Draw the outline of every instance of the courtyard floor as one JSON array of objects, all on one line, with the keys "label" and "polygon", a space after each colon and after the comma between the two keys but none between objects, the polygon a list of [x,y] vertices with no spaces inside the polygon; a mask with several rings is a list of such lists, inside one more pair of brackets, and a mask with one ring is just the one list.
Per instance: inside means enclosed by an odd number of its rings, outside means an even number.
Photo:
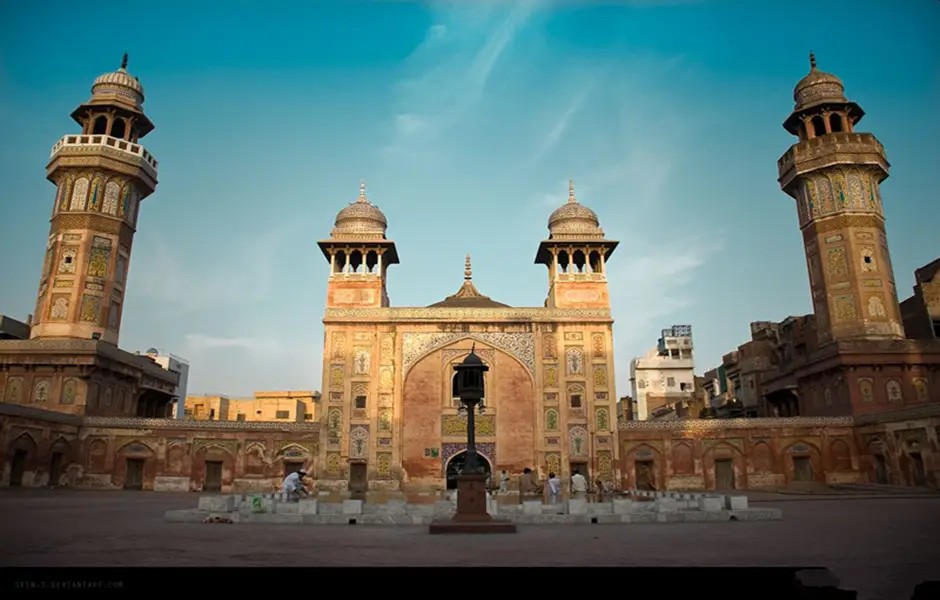
[{"label": "courtyard floor", "polygon": [[[857,590],[859,599],[907,600],[918,582],[940,579],[940,496],[843,495],[834,497],[752,494],[753,505],[780,507],[784,512],[783,521],[608,525],[520,526],[517,535],[479,536],[430,536],[426,527],[255,525],[214,525],[163,522],[165,510],[196,507],[198,494],[56,490],[4,490],[0,494],[0,566],[92,567],[137,566],[240,567],[279,566],[331,567],[340,566],[556,566],[815,566],[828,568],[839,579],[842,589]],[[533,594],[543,589],[537,576],[531,582]]]}]

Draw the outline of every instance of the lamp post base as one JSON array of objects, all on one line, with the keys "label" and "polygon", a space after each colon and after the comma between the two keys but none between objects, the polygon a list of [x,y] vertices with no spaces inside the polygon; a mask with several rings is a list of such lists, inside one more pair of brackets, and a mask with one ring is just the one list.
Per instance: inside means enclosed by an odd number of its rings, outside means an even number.
[{"label": "lamp post base", "polygon": [[458,492],[456,513],[453,518],[432,521],[429,527],[429,534],[462,533],[517,533],[516,525],[508,521],[494,519],[487,511],[485,476],[481,474],[467,474],[459,476],[457,486]]}]

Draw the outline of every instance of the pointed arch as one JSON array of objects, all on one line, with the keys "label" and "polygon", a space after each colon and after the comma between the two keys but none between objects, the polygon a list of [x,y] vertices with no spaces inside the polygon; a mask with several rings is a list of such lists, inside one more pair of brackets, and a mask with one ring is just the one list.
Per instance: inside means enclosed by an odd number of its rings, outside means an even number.
[{"label": "pointed arch", "polygon": [[534,386],[535,381],[534,372],[535,357],[534,348],[534,336],[527,334],[533,342],[526,350],[526,356],[519,356],[518,351],[511,348],[506,344],[501,344],[485,338],[487,334],[467,333],[465,334],[444,334],[438,341],[431,344],[412,357],[406,357],[402,371],[402,381],[405,381],[413,368],[428,356],[437,351],[465,340],[476,342],[503,353],[522,366]]},{"label": "pointed arch", "polygon": [[39,445],[34,435],[29,430],[23,430],[17,435],[12,440],[9,447],[11,451],[16,450],[25,450],[35,452]]}]

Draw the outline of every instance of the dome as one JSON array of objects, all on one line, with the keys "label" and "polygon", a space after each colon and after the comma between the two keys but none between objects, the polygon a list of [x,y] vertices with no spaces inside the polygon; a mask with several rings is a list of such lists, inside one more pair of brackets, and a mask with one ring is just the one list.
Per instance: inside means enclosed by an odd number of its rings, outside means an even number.
[{"label": "dome", "polygon": [[365,192],[365,185],[363,181],[360,185],[360,194],[356,201],[352,202],[338,213],[335,220],[334,234],[359,235],[384,235],[387,228],[387,219],[380,209],[368,201]]},{"label": "dome", "polygon": [[818,70],[816,66],[815,56],[811,52],[810,57],[811,71],[795,85],[793,96],[795,103],[795,111],[817,104],[829,101],[843,103],[847,101],[844,95],[844,86],[841,80],[835,75]]},{"label": "dome", "polygon": [[604,235],[599,226],[599,220],[595,212],[577,201],[575,196],[573,182],[569,182],[569,198],[567,202],[553,212],[549,218],[548,225],[551,236],[562,235],[572,236],[577,235],[582,236],[587,235],[592,237]]},{"label": "dome", "polygon": [[139,79],[126,71],[128,56],[125,52],[120,68],[117,71],[101,75],[94,82],[91,89],[93,101],[97,96],[116,96],[121,100],[138,108],[144,103],[144,91]]}]

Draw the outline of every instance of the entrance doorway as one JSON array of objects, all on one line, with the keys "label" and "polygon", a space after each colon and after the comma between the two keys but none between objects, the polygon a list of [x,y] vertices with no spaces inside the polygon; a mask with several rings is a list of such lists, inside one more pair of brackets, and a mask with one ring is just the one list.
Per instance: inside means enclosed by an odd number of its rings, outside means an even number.
[{"label": "entrance doorway", "polygon": [[731,490],[735,489],[735,479],[733,461],[732,459],[715,459],[715,470],[716,490]]},{"label": "entrance doorway", "polygon": [[636,483],[636,489],[651,491],[655,490],[655,480],[652,461],[635,461]]},{"label": "entrance doorway", "polygon": [[367,463],[363,462],[350,463],[349,488],[352,498],[356,499],[357,497],[361,498],[365,496],[368,488],[367,473]]},{"label": "entrance doorway", "polygon": [[813,482],[813,471],[810,458],[806,456],[798,456],[796,457],[792,457],[794,470],[794,481],[799,482]]},{"label": "entrance doorway", "polygon": [[874,455],[875,463],[875,469],[876,483],[881,484],[888,484],[887,466],[885,457],[881,454]]},{"label": "entrance doorway", "polygon": [[913,486],[926,486],[927,484],[926,476],[923,459],[920,452],[912,452],[910,455],[911,463],[913,474]]},{"label": "entrance doorway", "polygon": [[222,461],[205,461],[205,478],[203,487],[203,491],[210,492],[220,492],[222,483]]},{"label": "entrance doorway", "polygon": [[[461,451],[449,459],[446,468],[446,489],[452,490],[457,488],[457,479],[464,467],[466,459],[466,451]],[[483,474],[487,477],[491,475],[491,466],[487,458],[478,452],[477,455],[477,461],[478,467],[482,467]]]},{"label": "entrance doorway", "polygon": [[15,450],[13,456],[11,468],[11,472],[10,487],[17,487],[21,486],[25,469],[26,461],[28,453],[24,450]]},{"label": "entrance doorway", "polygon": [[589,473],[588,464],[584,462],[571,462],[569,465],[569,471],[572,477],[575,473],[579,473],[585,477],[590,485],[590,478]]},{"label": "entrance doorway", "polygon": [[126,462],[125,481],[123,486],[125,490],[143,490],[143,485],[144,459],[128,458]]},{"label": "entrance doorway", "polygon": [[63,454],[58,452],[52,454],[50,461],[48,486],[58,486],[61,475],[61,466]]},{"label": "entrance doorway", "polygon": [[304,464],[303,462],[284,462],[284,477],[286,477],[292,473],[303,470]]}]

